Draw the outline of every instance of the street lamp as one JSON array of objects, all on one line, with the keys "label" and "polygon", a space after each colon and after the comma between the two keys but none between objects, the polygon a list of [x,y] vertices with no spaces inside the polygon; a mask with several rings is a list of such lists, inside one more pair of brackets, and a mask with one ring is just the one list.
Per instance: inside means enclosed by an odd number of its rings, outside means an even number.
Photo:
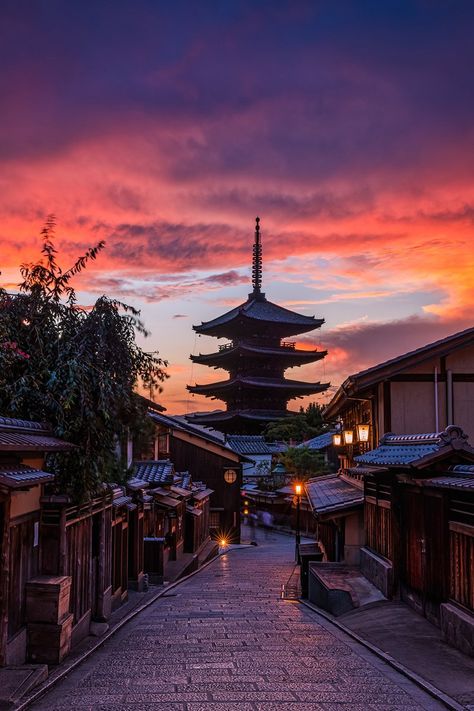
[{"label": "street lamp", "polygon": [[296,524],[295,547],[295,559],[296,563],[300,563],[300,501],[302,490],[301,484],[295,484],[296,502]]}]

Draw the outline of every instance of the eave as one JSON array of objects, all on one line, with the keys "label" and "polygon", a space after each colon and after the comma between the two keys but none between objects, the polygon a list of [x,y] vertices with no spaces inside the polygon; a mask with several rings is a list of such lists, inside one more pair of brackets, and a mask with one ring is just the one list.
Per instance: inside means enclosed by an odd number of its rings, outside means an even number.
[{"label": "eave", "polygon": [[267,391],[294,393],[296,397],[299,394],[312,394],[322,392],[329,387],[329,383],[321,384],[320,382],[312,383],[282,379],[244,377],[239,376],[225,381],[208,384],[191,386],[186,387],[191,393],[202,394],[210,397],[215,396],[219,393],[231,392],[238,389],[259,389]]}]

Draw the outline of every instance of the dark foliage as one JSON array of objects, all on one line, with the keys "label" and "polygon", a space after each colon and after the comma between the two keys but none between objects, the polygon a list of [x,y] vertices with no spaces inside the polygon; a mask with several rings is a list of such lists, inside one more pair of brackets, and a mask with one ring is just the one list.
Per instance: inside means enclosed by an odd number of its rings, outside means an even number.
[{"label": "dark foliage", "polygon": [[167,376],[164,370],[167,364],[157,354],[144,352],[136,343],[136,334],[148,335],[135,308],[102,295],[91,308],[79,306],[70,280],[85,268],[105,246],[103,242],[90,249],[65,272],[59,266],[53,241],[55,225],[54,218],[50,216],[42,232],[43,242],[41,260],[21,266],[22,282],[19,286],[19,293],[12,295],[0,288],[0,411],[2,415],[50,422],[58,436],[79,445],[77,453],[53,457],[49,464],[56,471],[58,486],[78,500],[90,497],[103,482],[120,476],[120,462],[117,456],[117,444],[123,439],[127,429],[146,428],[145,408],[134,391],[139,382],[150,391],[161,391],[161,384]]},{"label": "dark foliage", "polygon": [[266,428],[265,433],[266,439],[270,441],[282,441],[295,443],[299,443],[312,438],[322,433],[327,429],[327,425],[323,422],[322,413],[323,407],[316,403],[310,403],[306,409],[300,407],[300,412],[296,415],[274,423],[269,424]]}]

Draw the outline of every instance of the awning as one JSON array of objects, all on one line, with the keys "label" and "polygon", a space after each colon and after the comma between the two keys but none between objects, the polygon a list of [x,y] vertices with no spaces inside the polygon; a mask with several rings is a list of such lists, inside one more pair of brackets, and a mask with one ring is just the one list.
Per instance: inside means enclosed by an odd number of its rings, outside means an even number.
[{"label": "awning", "polygon": [[113,499],[112,504],[114,508],[124,507],[131,511],[136,510],[137,506],[134,502],[133,504],[131,497],[125,496],[118,496]]},{"label": "awning", "polygon": [[27,488],[49,482],[54,481],[54,475],[50,473],[20,464],[14,464],[10,465],[0,465],[0,485],[10,489],[16,489]]}]

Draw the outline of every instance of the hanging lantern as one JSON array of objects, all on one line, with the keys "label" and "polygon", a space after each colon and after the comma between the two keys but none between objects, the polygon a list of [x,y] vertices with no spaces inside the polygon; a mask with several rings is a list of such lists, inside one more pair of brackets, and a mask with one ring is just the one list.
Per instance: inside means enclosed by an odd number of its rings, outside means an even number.
[{"label": "hanging lantern", "polygon": [[347,445],[352,445],[353,443],[353,430],[344,430],[343,433],[344,444]]},{"label": "hanging lantern", "polygon": [[365,443],[369,441],[369,437],[370,427],[368,424],[357,424],[356,428],[357,430],[357,438],[359,442],[361,442]]},{"label": "hanging lantern", "polygon": [[332,442],[334,446],[341,446],[342,444],[342,437],[341,433],[334,433],[332,437]]}]

